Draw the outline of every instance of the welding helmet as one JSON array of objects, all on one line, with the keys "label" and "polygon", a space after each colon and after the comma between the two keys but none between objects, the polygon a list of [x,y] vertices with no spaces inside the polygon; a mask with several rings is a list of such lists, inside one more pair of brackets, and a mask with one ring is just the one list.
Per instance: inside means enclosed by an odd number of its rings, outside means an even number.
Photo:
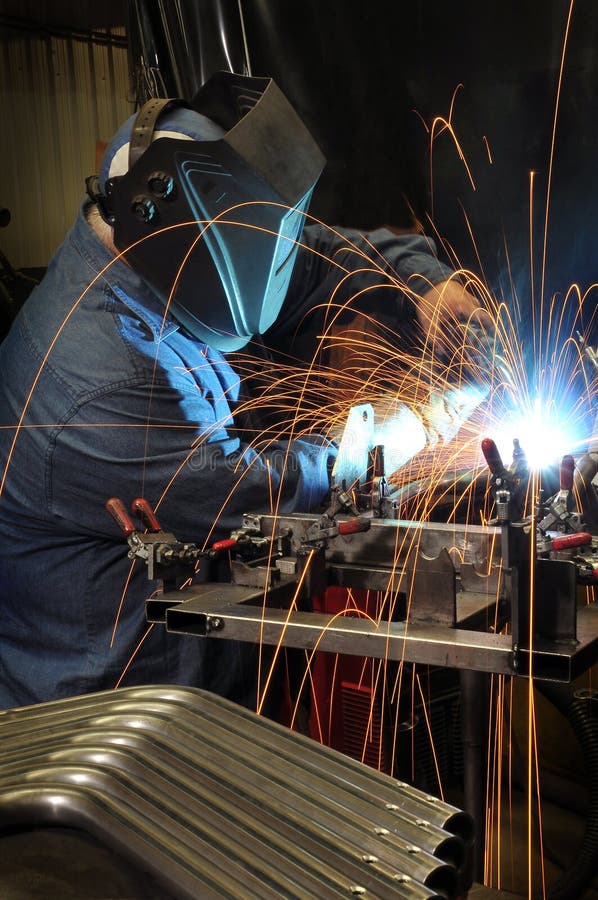
[{"label": "welding helmet", "polygon": [[278,317],[288,286],[309,201],[324,164],[322,153],[296,113],[272,79],[247,77],[223,72],[211,77],[189,104],[176,100],[151,100],[121,128],[106,152],[98,179],[88,179],[88,193],[98,204],[101,214],[114,229],[114,241],[126,260],[168,307],[171,314],[197,339],[225,352],[242,348],[254,335],[265,332]]}]

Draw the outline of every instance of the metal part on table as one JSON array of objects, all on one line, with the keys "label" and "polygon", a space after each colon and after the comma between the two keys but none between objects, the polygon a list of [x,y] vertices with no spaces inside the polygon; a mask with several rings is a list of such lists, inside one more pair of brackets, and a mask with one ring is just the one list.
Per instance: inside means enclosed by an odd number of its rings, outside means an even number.
[{"label": "metal part on table", "polygon": [[[228,552],[231,584],[203,582],[181,590],[182,582],[164,582],[164,592],[147,601],[147,619],[165,623],[170,631],[357,655],[409,661],[506,674],[533,673],[535,677],[568,681],[598,659],[598,615],[595,604],[578,611],[577,585],[595,586],[598,582],[598,537],[589,531],[583,515],[574,508],[574,458],[566,455],[561,464],[559,491],[551,498],[540,497],[528,517],[529,475],[524,450],[515,438],[512,463],[505,467],[494,440],[481,441],[495,501],[496,519],[487,526],[413,522],[381,517],[387,498],[384,486],[383,447],[375,446],[371,455],[373,411],[368,405],[352,409],[342,444],[335,476],[329,507],[321,515],[245,515],[240,528],[205,552],[186,544],[194,561]],[[322,597],[329,585],[380,593],[376,620],[349,604],[344,616],[309,612],[314,598]],[[132,554],[144,556],[146,535],[136,534],[121,501],[112,499],[110,511],[126,533]],[[145,501],[136,500],[132,509],[156,532],[160,525]],[[348,487],[346,480],[357,472],[357,459],[365,474]],[[167,540],[159,551],[169,563]],[[174,558],[179,559],[179,545],[175,542]],[[148,536],[162,540],[163,531]],[[510,621],[510,634],[500,633]]]},{"label": "metal part on table", "polygon": [[[379,625],[369,619],[308,612],[256,608],[228,602],[227,591],[237,586],[222,585],[221,604],[204,600],[201,585],[186,592],[186,601],[166,610],[166,626],[170,632],[257,642],[375,658],[505,674],[527,675],[530,670],[530,650],[519,646],[515,652],[511,635],[437,625],[412,625],[408,623],[383,621]],[[536,639],[533,646],[533,673],[536,678],[570,682],[598,659],[598,610],[594,605],[580,608],[577,617],[577,641]],[[164,597],[165,605],[174,598],[172,594]]]},{"label": "metal part on table", "polygon": [[[147,603],[149,620],[165,622],[170,632],[254,641],[363,656],[401,660],[505,674],[527,674],[531,667],[536,678],[569,681],[598,658],[598,611],[594,605],[577,609],[576,589],[577,569],[570,560],[537,559],[536,565],[537,609],[531,658],[529,650],[529,592],[521,573],[527,572],[532,544],[529,529],[506,522],[499,527],[466,526],[371,519],[367,530],[326,532],[324,540],[319,515],[286,516],[245,516],[244,531],[277,547],[277,554],[254,561],[251,578],[244,569],[232,566],[233,584],[196,584],[182,591],[167,592]],[[310,598],[320,595],[328,584],[379,591],[383,599],[379,621],[373,621],[348,610],[346,617],[307,611]],[[498,633],[509,615],[514,616],[511,635]]]},{"label": "metal part on table", "polygon": [[252,896],[256,898],[319,897],[410,898],[414,900],[453,898],[469,886],[469,849],[473,838],[472,819],[460,810],[214,695],[195,689],[172,687],[142,687],[102,693],[0,713],[0,829],[10,829],[51,824],[83,829],[142,867],[177,898]]},{"label": "metal part on table", "polygon": [[[293,602],[307,601],[323,592],[328,584],[384,592],[387,597],[383,619],[404,620],[408,603],[410,626],[428,623],[452,627],[461,622],[486,628],[496,620],[496,607],[502,595],[500,572],[499,531],[481,526],[426,525],[405,521],[369,519],[365,531],[360,525],[361,519],[338,519],[335,530],[322,526],[323,516],[305,514],[285,516],[245,516],[243,524],[247,534],[254,534],[274,545],[284,534],[282,549],[270,558],[257,559],[243,569],[234,564],[231,569],[232,584],[199,584],[182,591],[168,592],[147,602],[148,618],[152,621],[166,621],[169,627],[174,623],[168,607],[176,604],[183,615],[191,598],[214,603],[216,608],[235,606],[254,607],[253,616],[262,616],[264,607],[290,608]],[[177,617],[177,629],[184,619]]]}]

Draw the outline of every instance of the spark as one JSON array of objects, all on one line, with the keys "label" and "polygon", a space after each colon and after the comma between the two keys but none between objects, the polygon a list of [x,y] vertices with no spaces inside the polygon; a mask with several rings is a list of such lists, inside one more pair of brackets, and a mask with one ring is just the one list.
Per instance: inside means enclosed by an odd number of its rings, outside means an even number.
[{"label": "spark", "polygon": [[[323,315],[316,351],[307,365],[287,355],[274,362],[256,360],[251,347],[229,356],[251,398],[241,402],[237,412],[257,412],[265,423],[258,435],[242,435],[252,458],[240,457],[220,510],[207,535],[198,535],[206,547],[232,499],[256,466],[265,465],[267,476],[266,504],[274,517],[278,514],[291,464],[289,441],[315,433],[336,439],[354,405],[369,404],[375,413],[376,429],[372,439],[387,446],[388,479],[399,500],[402,515],[419,520],[456,522],[461,515],[469,523],[490,519],[491,509],[479,447],[482,436],[494,437],[504,458],[509,458],[513,438],[518,438],[534,471],[586,441],[585,410],[596,384],[586,380],[585,389],[578,388],[583,375],[581,355],[566,322],[565,309],[576,309],[574,328],[595,296],[572,287],[564,299],[554,297],[544,310],[544,281],[541,286],[542,314],[535,327],[531,362],[519,336],[518,305],[512,278],[510,302],[495,300],[482,278],[459,266],[455,276],[478,298],[492,338],[481,353],[472,324],[448,320],[439,295],[427,301],[430,329],[408,350],[398,333],[362,310],[369,291],[350,292],[354,275],[368,272],[377,290],[403,293],[413,302],[421,301],[370,245],[356,246],[331,228],[329,233],[342,239],[338,252],[326,262],[339,274],[336,288],[317,311]],[[391,773],[398,768],[396,746],[401,727],[400,702],[410,703],[413,724],[416,696],[420,696],[440,792],[443,778],[433,743],[428,701],[414,665],[408,678],[402,658],[394,671],[384,659],[371,668],[364,660],[359,681],[371,687],[372,702],[361,754],[371,738],[375,698],[390,698],[392,713],[382,706],[381,720],[392,732]],[[409,622],[413,576],[406,577],[398,561],[417,559],[419,550],[417,533],[393,548],[395,568],[386,590],[373,597],[350,591],[332,619],[358,615],[389,631],[394,607],[404,594]],[[189,443],[153,505],[158,510],[193,459],[227,424],[221,420],[198,436],[199,424],[165,426],[151,422],[151,395],[144,424],[122,423],[102,427],[146,427],[146,451],[152,430],[165,427],[190,428]],[[488,823],[492,805],[500,827],[504,684],[499,680],[489,763]],[[29,429],[50,427],[27,420],[28,407],[42,370],[84,293],[64,320],[46,354],[17,423],[11,447],[0,486],[3,492],[16,442]],[[530,676],[529,684],[528,811],[531,822],[534,790],[539,800],[536,725]],[[211,225],[251,228],[235,219],[235,207],[215,222],[192,222],[176,227],[199,227],[174,282],[164,311],[166,317],[184,264]],[[456,90],[448,117],[435,119],[430,129],[431,144],[444,132],[451,137],[474,190],[476,186],[452,124]],[[305,656],[305,668],[290,717],[292,727],[296,724],[300,696],[311,685],[321,637]],[[314,736],[330,742],[332,730],[332,703],[325,718],[312,688]],[[283,647],[281,641],[258,684],[258,712],[264,707]],[[282,633],[287,632],[303,581],[309,574],[311,556],[306,562]],[[285,441],[279,478],[267,454]],[[488,877],[500,872],[502,847],[499,843],[496,862],[488,859]],[[341,680],[339,656],[333,659],[332,691]],[[119,685],[150,631],[150,626],[120,676]],[[530,179],[530,236],[534,177]],[[351,269],[341,261],[349,254],[355,263]],[[120,610],[129,586],[130,572],[120,600]],[[412,762],[414,766],[414,731],[411,727]],[[534,248],[529,240],[532,276]],[[380,742],[377,755],[380,764],[384,750]],[[475,236],[464,211],[472,243]],[[263,625],[267,615],[264,593]],[[113,642],[120,612],[115,619]]]}]

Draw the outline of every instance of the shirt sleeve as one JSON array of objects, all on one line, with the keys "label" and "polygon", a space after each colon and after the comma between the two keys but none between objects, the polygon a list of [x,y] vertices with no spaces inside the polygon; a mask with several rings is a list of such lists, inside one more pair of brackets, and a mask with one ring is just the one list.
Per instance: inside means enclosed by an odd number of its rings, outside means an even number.
[{"label": "shirt sleeve", "polygon": [[288,292],[279,318],[265,336],[265,343],[276,348],[287,346],[295,340],[299,330],[322,333],[332,315],[340,323],[347,317],[362,311],[393,327],[410,324],[415,320],[415,299],[420,295],[452,275],[452,270],[437,258],[434,240],[422,234],[396,234],[385,228],[365,233],[343,228],[333,229],[318,225],[309,225],[304,229]]},{"label": "shirt sleeve", "polygon": [[212,399],[183,384],[174,385],[157,380],[154,384],[134,383],[108,390],[82,404],[55,434],[49,461],[50,507],[52,515],[83,532],[116,537],[119,530],[103,507],[108,497],[119,496],[129,508],[135,498],[142,495],[154,506],[163,528],[173,531],[178,539],[199,542],[219,538],[240,526],[243,512],[306,511],[322,502],[327,493],[335,449],[328,441],[305,438],[287,442],[270,442],[259,448],[242,444],[228,429],[229,422],[218,421]]}]

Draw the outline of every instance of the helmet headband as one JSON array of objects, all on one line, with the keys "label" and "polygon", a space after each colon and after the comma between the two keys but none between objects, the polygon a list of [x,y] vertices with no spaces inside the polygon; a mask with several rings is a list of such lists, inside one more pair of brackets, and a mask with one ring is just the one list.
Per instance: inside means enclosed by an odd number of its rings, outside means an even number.
[{"label": "helmet headband", "polygon": [[297,114],[273,81],[219,73],[195,97],[190,107],[229,129],[221,140],[211,141],[160,138],[151,143],[151,136],[164,109],[150,115],[142,110],[144,121],[140,139],[135,141],[135,160],[126,174],[113,180],[110,197],[114,217],[115,245],[164,302],[171,302],[171,313],[198,338],[223,351],[237,349],[275,322],[285,296],[308,203],[325,159]]}]

